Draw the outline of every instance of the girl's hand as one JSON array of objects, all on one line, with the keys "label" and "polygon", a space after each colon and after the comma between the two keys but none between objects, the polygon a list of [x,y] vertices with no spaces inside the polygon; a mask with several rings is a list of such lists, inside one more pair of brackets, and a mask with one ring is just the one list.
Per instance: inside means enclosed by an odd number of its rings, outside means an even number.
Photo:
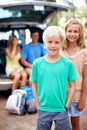
[{"label": "girl's hand", "polygon": [[80,100],[77,105],[77,110],[82,111],[84,109],[85,105],[85,100]]}]

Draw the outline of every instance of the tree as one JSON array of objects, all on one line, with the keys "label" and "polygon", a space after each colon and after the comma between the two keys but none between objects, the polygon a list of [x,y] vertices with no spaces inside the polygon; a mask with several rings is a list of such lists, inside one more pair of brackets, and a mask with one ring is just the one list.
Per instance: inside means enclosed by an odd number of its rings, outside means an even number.
[{"label": "tree", "polygon": [[68,19],[73,18],[80,19],[78,20],[82,23],[84,31],[85,42],[87,43],[87,4],[86,2],[85,6],[84,6],[77,8],[73,6],[73,8],[71,8],[67,11],[60,11],[62,12],[59,11],[52,15],[51,18],[46,21],[47,25],[59,25],[63,27],[64,29],[65,24]]}]

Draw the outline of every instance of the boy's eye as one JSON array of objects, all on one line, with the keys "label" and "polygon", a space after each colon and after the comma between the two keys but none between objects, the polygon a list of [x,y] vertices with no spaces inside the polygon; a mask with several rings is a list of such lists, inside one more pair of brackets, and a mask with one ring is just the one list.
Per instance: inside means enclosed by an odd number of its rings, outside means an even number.
[{"label": "boy's eye", "polygon": [[49,41],[47,42],[51,44],[52,42],[53,41]]},{"label": "boy's eye", "polygon": [[56,40],[55,44],[59,44],[61,42],[57,42]]},{"label": "boy's eye", "polygon": [[59,44],[61,42],[55,41],[56,42],[50,41],[48,41],[49,44],[56,43],[54,44]]}]

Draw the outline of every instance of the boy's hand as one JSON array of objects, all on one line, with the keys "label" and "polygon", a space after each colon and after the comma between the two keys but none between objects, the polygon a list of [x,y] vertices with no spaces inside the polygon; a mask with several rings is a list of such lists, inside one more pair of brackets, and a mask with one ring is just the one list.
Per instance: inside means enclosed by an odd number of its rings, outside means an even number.
[{"label": "boy's hand", "polygon": [[36,107],[38,111],[40,105],[38,104],[40,103],[36,102]]}]

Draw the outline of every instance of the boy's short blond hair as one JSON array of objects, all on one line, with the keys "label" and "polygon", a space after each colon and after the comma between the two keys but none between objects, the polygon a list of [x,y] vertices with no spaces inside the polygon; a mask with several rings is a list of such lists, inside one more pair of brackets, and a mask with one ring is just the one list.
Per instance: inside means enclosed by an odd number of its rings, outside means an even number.
[{"label": "boy's short blond hair", "polygon": [[45,43],[48,39],[49,38],[55,37],[58,38],[56,37],[61,38],[61,42],[64,42],[65,40],[65,33],[63,29],[59,26],[48,26],[43,33],[43,42]]}]

